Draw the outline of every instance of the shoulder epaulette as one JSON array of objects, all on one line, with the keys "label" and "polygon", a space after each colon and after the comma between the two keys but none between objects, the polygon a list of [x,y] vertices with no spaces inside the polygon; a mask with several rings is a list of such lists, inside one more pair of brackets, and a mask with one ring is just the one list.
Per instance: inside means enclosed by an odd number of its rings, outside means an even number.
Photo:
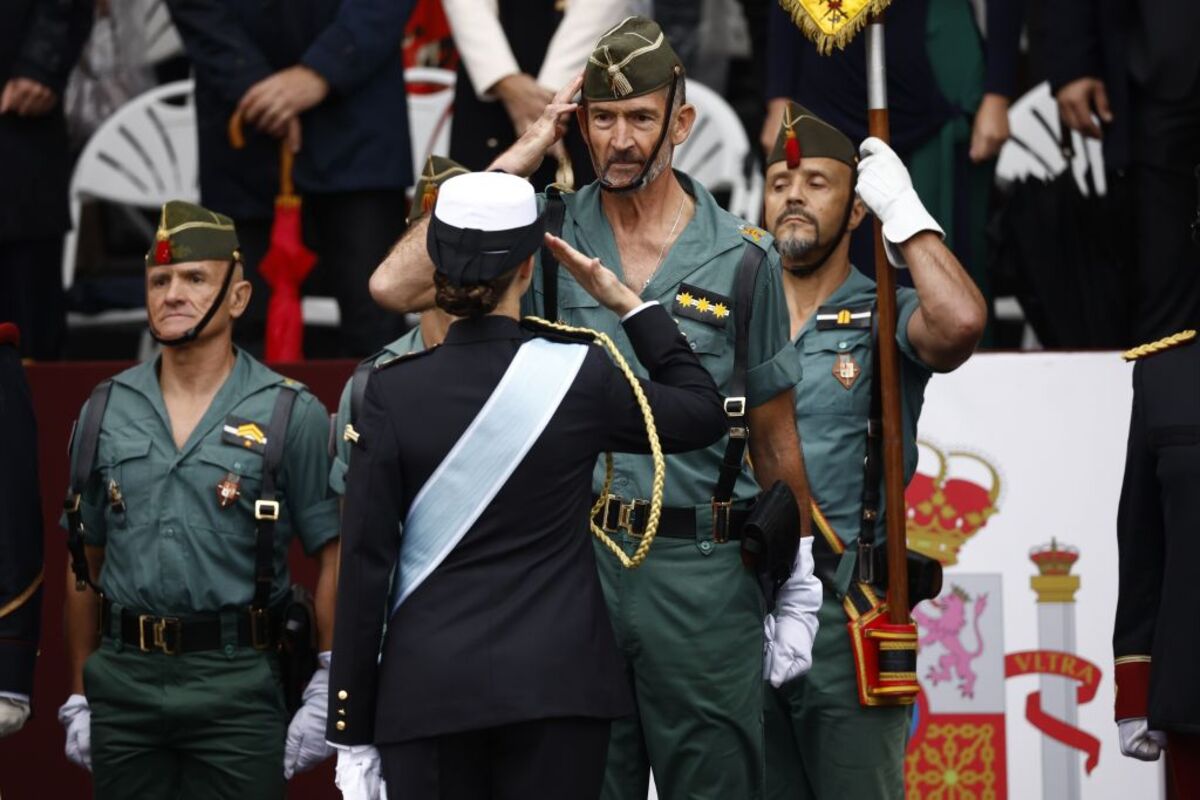
[{"label": "shoulder epaulette", "polygon": [[553,323],[537,317],[524,317],[520,323],[522,327],[540,337],[568,343],[593,343],[597,340],[598,332],[584,327],[570,326],[560,323]]},{"label": "shoulder epaulette", "polygon": [[739,227],[739,233],[748,241],[763,249],[767,248],[764,241],[769,235],[766,231],[760,228],[748,224]]},{"label": "shoulder epaulette", "polygon": [[293,389],[299,392],[310,392],[310,391],[306,384],[300,382],[288,377],[283,376],[280,383]]},{"label": "shoulder epaulette", "polygon": [[440,345],[435,345],[433,347],[396,356],[380,363],[375,364],[374,371],[378,372],[402,363],[406,363],[428,355],[436,351]]},{"label": "shoulder epaulette", "polygon": [[1192,341],[1197,338],[1197,330],[1188,329],[1149,343],[1143,344],[1124,352],[1121,356],[1128,361],[1132,361],[1174,348]]}]

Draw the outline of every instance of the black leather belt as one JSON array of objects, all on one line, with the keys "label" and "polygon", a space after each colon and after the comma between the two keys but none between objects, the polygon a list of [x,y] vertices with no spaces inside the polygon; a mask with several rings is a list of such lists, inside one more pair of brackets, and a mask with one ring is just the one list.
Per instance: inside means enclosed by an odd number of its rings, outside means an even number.
[{"label": "black leather belt", "polygon": [[[633,536],[643,536],[649,517],[650,501],[641,499],[627,500],[619,496],[610,496],[606,505],[594,518],[594,522],[607,533],[624,532]],[[696,512],[694,508],[680,508],[662,507],[659,526],[656,536],[660,537],[692,540],[696,539]],[[749,514],[749,510],[741,508],[715,508],[714,514],[728,515],[725,537],[713,536],[719,541],[740,539],[743,525]]]},{"label": "black leather belt", "polygon": [[[225,643],[222,636],[221,615],[216,613],[192,616],[184,618],[142,614],[123,608],[120,612],[119,636],[114,637],[111,602],[105,598],[102,605],[101,620],[101,635],[110,638],[117,638],[124,643],[146,652],[158,651],[169,655],[221,649]],[[255,613],[248,608],[237,612],[237,646],[264,650],[274,649],[280,640],[283,615],[274,611]]]}]

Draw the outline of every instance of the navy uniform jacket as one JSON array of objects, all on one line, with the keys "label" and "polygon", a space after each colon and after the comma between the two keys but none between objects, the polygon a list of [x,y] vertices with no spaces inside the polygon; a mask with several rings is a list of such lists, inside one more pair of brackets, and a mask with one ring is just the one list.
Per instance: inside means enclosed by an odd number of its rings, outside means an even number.
[{"label": "navy uniform jacket", "polygon": [[[327,735],[336,744],[390,743],[539,719],[569,716],[612,719],[632,712],[629,686],[600,587],[588,525],[593,465],[603,451],[648,452],[642,417],[628,384],[601,348],[592,345],[574,381],[544,431],[488,507],[450,554],[390,617],[380,653],[390,579],[400,546],[397,531],[413,499],[483,406],[521,345],[534,335],[509,317],[490,316],[453,323],[442,346],[383,366],[369,381],[347,484]],[[704,448],[725,434],[725,420],[716,387],[665,310],[654,304],[629,319],[624,327],[652,382],[643,381],[664,450]]]},{"label": "navy uniform jacket", "polygon": [[0,543],[0,694],[31,695],[40,629],[43,558],[43,530],[38,479],[36,426],[32,404],[17,348],[18,332],[13,324],[0,323],[0,444]]},{"label": "navy uniform jacket", "polygon": [[331,90],[324,101],[301,116],[303,142],[294,167],[295,186],[301,194],[380,189],[402,190],[413,183],[402,53],[403,31],[415,0],[168,0],[168,6],[195,69],[202,204],[240,219],[269,218],[278,188],[278,141],[246,126],[246,148],[236,152],[228,144],[227,123],[239,100],[252,85],[278,71],[302,63],[326,78]]},{"label": "navy uniform jacket", "polygon": [[1200,733],[1200,687],[1194,677],[1200,655],[1200,633],[1195,610],[1196,565],[1200,563],[1200,389],[1200,346],[1194,342],[1138,359],[1134,369],[1134,395],[1126,464],[1118,517],[1119,581],[1114,637],[1117,720],[1148,716],[1151,729],[1193,734]]}]

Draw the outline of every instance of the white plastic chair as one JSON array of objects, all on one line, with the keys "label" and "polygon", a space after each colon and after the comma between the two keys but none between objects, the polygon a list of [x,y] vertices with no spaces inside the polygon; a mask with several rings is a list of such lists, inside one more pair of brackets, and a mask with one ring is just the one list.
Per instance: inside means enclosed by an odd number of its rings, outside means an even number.
[{"label": "white plastic chair", "polygon": [[[102,200],[143,209],[155,210],[170,199],[199,200],[197,143],[192,81],[178,81],[158,87],[134,98],[105,121],[88,141],[74,169],[69,188],[69,199],[72,227],[64,241],[63,286],[69,288],[74,284],[81,207],[84,200]],[[103,311],[95,314],[69,313],[69,327],[124,326],[145,322],[144,308]],[[150,340],[146,335],[139,350],[139,357],[147,357],[151,351]]]},{"label": "white plastic chair", "polygon": [[690,137],[675,153],[674,166],[698,181],[710,191],[730,190],[729,212],[755,223],[761,216],[763,180],[758,164],[752,159],[750,142],[735,112],[721,96],[711,89],[693,80],[688,80],[686,92],[687,101],[697,108],[697,119]]},{"label": "white plastic chair", "polygon": [[[433,91],[420,93],[409,92],[407,98],[408,115],[413,163],[414,183],[419,177],[429,154],[448,155],[456,75],[453,71],[435,68],[414,67],[405,71],[406,84],[441,87]],[[335,327],[341,323],[339,310],[335,297],[307,296],[302,299],[302,312],[306,324]]]}]

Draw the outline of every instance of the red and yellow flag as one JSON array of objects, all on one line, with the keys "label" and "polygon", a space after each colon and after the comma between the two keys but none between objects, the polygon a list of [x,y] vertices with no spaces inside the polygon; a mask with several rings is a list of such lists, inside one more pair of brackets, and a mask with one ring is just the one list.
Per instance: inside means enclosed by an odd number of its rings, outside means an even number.
[{"label": "red and yellow flag", "polygon": [[889,4],[891,0],[779,0],[781,6],[790,16],[806,37],[813,41],[821,54],[828,55],[835,46],[840,49],[844,48],[867,23],[873,15],[881,13]]}]

